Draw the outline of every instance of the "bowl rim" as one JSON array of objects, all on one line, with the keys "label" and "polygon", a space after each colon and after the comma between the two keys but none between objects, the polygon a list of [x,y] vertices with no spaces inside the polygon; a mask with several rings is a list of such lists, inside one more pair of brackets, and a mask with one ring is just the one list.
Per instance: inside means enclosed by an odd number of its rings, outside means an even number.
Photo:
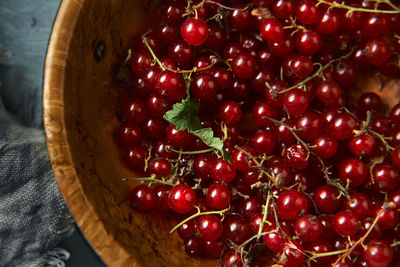
[{"label": "bowl rim", "polygon": [[65,87],[64,82],[67,65],[67,57],[75,27],[83,7],[84,0],[63,0],[60,5],[52,30],[46,56],[43,80],[43,110],[44,128],[46,137],[47,147],[54,173],[56,179],[61,192],[77,224],[93,249],[102,259],[109,266],[140,266],[125,249],[107,230],[100,217],[95,210],[92,204],[84,194],[83,186],[79,179],[72,159],[72,155],[68,143],[68,138],[65,125],[64,100],[64,91]]}]

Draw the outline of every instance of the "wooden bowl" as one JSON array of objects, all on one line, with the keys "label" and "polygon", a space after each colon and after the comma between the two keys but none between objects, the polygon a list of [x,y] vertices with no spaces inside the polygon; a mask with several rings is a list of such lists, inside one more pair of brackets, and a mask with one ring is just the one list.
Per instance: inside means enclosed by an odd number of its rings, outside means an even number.
[{"label": "wooden bowl", "polygon": [[[44,118],[49,152],[57,181],[67,203],[75,219],[91,245],[109,266],[219,266],[215,260],[199,260],[188,257],[182,250],[182,243],[176,234],[169,235],[168,231],[177,222],[166,215],[152,215],[142,214],[131,209],[128,195],[133,184],[121,181],[121,178],[135,176],[122,163],[119,152],[112,137],[113,130],[117,124],[115,113],[117,98],[123,87],[114,81],[114,71],[126,52],[129,37],[144,28],[154,16],[151,1],[135,0],[63,0],[52,33],[46,61],[44,81]],[[396,84],[395,96],[385,92],[380,95],[393,105],[398,101],[400,89]],[[376,91],[378,81],[363,80],[365,85]]]},{"label": "wooden bowl", "polygon": [[133,184],[121,181],[121,177],[131,177],[135,175],[123,165],[112,135],[117,119],[114,111],[118,94],[121,90],[121,85],[113,81],[115,68],[125,55],[129,38],[144,27],[154,15],[150,1],[136,0],[63,0],[53,28],[46,61],[44,81],[44,118],[49,152],[56,178],[62,193],[75,219],[89,242],[106,263],[111,266],[219,266],[214,260],[201,261],[189,257],[182,251],[182,243],[176,233],[171,236],[168,232],[176,222],[165,215],[144,215],[131,209],[128,196]]}]

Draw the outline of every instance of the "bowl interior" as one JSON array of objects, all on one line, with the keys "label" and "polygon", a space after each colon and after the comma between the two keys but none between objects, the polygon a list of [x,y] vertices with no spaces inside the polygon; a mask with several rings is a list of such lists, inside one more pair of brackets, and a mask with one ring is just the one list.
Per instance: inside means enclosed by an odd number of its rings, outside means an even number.
[{"label": "bowl interior", "polygon": [[154,1],[126,0],[109,0],[99,1],[88,0],[84,1],[63,1],[53,32],[46,63],[44,104],[46,129],[49,151],[57,179],[66,200],[76,220],[90,243],[109,266],[218,266],[214,260],[199,260],[188,257],[182,250],[182,242],[176,234],[171,235],[167,233],[177,222],[165,214],[142,214],[130,208],[129,191],[135,185],[130,182],[124,182],[120,178],[136,176],[123,163],[120,152],[113,139],[113,132],[118,122],[116,111],[118,107],[118,97],[126,90],[126,85],[115,81],[115,71],[118,65],[125,56],[129,41],[132,36],[152,23],[152,19],[158,16],[154,11]]},{"label": "bowl interior", "polygon": [[[119,96],[126,91],[126,85],[115,81],[115,71],[125,56],[129,41],[132,36],[150,25],[159,15],[155,13],[154,1],[132,0],[77,0],[73,1],[63,1],[54,28],[47,56],[44,84],[44,109],[45,125],[49,152],[59,186],[77,222],[90,243],[109,266],[219,266],[215,260],[199,260],[188,257],[182,250],[182,242],[176,234],[171,235],[167,232],[178,222],[167,214],[144,214],[137,212],[130,207],[129,191],[135,184],[121,181],[121,178],[136,176],[123,163],[121,153],[113,140],[113,132],[118,122],[117,113]],[[354,100],[363,91],[377,91],[385,102],[392,106],[400,99],[399,80],[387,83],[383,91],[378,90],[381,82],[376,76],[364,76],[357,85],[363,89],[352,92]]]}]

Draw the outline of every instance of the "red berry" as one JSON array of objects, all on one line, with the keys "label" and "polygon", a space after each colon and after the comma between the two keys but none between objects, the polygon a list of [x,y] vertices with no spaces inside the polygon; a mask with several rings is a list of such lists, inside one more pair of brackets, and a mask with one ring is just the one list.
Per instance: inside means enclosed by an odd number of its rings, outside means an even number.
[{"label": "red berry", "polygon": [[262,131],[257,133],[252,137],[251,141],[251,145],[253,149],[257,152],[261,154],[269,154],[274,150],[277,141],[275,136],[273,132],[267,131]]},{"label": "red berry", "polygon": [[241,118],[242,114],[241,108],[240,107],[238,103],[234,101],[226,101],[220,106],[219,111],[219,117],[221,121],[228,125],[233,125],[239,122]]},{"label": "red berry", "polygon": [[308,157],[309,156],[308,151],[304,145],[302,144],[294,144],[285,149],[284,156],[285,160],[290,167],[300,170],[305,169],[308,165],[309,164]]},{"label": "red berry", "polygon": [[303,241],[310,242],[317,240],[321,234],[323,229],[323,227],[321,223],[317,217],[313,215],[309,214],[305,214],[294,222],[294,231],[298,238]]},{"label": "red berry", "polygon": [[380,65],[385,63],[390,58],[391,52],[390,46],[388,44],[384,39],[378,38],[374,38],[366,42],[363,48],[363,59],[364,59],[366,63],[373,65]]},{"label": "red berry", "polygon": [[148,152],[146,148],[141,146],[137,146],[126,149],[124,156],[124,158],[129,168],[130,168],[135,171],[143,171],[143,168],[145,164],[145,160]]},{"label": "red berry", "polygon": [[320,16],[320,13],[318,7],[314,4],[316,4],[314,1],[310,0],[301,0],[301,1],[297,3],[296,10],[296,16],[299,21],[303,24],[312,24],[316,22]]},{"label": "red berry", "polygon": [[183,98],[186,94],[185,82],[182,76],[182,75],[169,71],[161,71],[157,76],[155,80],[155,89],[158,94],[165,97],[170,100],[179,100]]},{"label": "red berry", "polygon": [[217,83],[214,78],[214,77],[209,74],[205,73],[199,73],[192,78],[190,89],[191,93],[197,98],[202,99],[207,99],[211,98],[215,96],[217,92]]},{"label": "red berry", "polygon": [[268,42],[278,42],[282,40],[283,39],[284,29],[282,23],[277,19],[270,18],[266,19],[261,22],[260,31],[261,36]]},{"label": "red berry", "polygon": [[[308,250],[315,253],[325,253],[333,251],[332,250],[332,248],[331,243],[324,239],[319,239],[315,241],[310,243],[308,246]],[[317,264],[321,264],[321,265],[328,262],[331,258],[331,256],[326,256],[324,257],[320,257],[315,259]]]},{"label": "red berry", "polygon": [[325,213],[333,213],[337,211],[340,207],[342,202],[342,198],[340,198],[340,194],[339,190],[335,187],[331,185],[322,185],[315,190],[313,195],[313,199],[316,205],[319,210]]},{"label": "red berry", "polygon": [[158,140],[163,137],[164,137],[166,125],[166,122],[160,118],[150,118],[150,119],[146,121],[143,127],[145,131],[146,135],[149,139],[154,140]]},{"label": "red berry", "polygon": [[166,128],[166,132],[165,134],[166,138],[171,145],[175,147],[184,147],[188,145],[192,142],[194,138],[192,134],[188,133],[186,130],[180,131],[172,124],[169,124]]},{"label": "red berry", "polygon": [[371,14],[366,15],[366,19],[363,20],[363,25],[362,29],[364,34],[368,37],[377,37],[388,34],[390,31],[390,24],[389,17],[385,14],[373,13],[369,13]]},{"label": "red berry", "polygon": [[235,244],[241,244],[251,237],[251,230],[249,226],[246,221],[239,216],[232,216],[224,220],[224,235]]},{"label": "red berry", "polygon": [[312,144],[313,146],[312,150],[320,157],[323,159],[325,159],[333,157],[336,153],[338,149],[338,144],[336,140],[328,135],[322,134],[315,138]]},{"label": "red berry", "polygon": [[266,117],[274,119],[278,118],[277,117],[277,113],[276,109],[267,104],[268,103],[264,101],[260,101],[254,105],[252,113],[255,121],[258,126],[262,127],[266,127],[271,126],[274,124],[272,122],[264,118]]},{"label": "red berry", "polygon": [[193,167],[193,171],[197,177],[206,180],[209,175],[211,175],[211,165],[212,165],[214,161],[214,157],[212,155],[208,154],[200,154],[195,157],[195,159]]},{"label": "red berry", "polygon": [[250,53],[246,52],[242,52],[235,56],[232,61],[231,64],[232,71],[234,75],[241,79],[246,79],[251,77],[254,73],[254,68],[256,64],[256,60]]},{"label": "red berry", "polygon": [[331,136],[337,140],[344,140],[350,138],[353,134],[353,130],[355,129],[356,125],[356,120],[350,115],[346,113],[341,113],[334,117],[331,122],[328,130]]},{"label": "red berry", "polygon": [[124,146],[132,146],[137,145],[141,142],[142,138],[142,132],[140,128],[136,125],[129,123],[122,123],[118,128],[116,132],[116,137],[119,143]]},{"label": "red berry", "polygon": [[295,11],[295,4],[293,0],[276,0],[272,5],[272,11],[275,16],[280,19],[288,19]]},{"label": "red berry", "polygon": [[241,146],[240,149],[236,149],[233,151],[231,161],[233,166],[237,169],[241,171],[249,171],[253,170],[252,166],[254,166],[254,164],[250,158],[241,150],[243,150],[251,155],[255,155],[254,151],[249,147],[247,146]]},{"label": "red berry", "polygon": [[146,105],[147,109],[151,114],[151,115],[160,117],[164,115],[167,111],[171,109],[172,105],[170,101],[167,99],[155,93],[150,93],[147,98]]},{"label": "red berry", "polygon": [[351,211],[342,211],[337,213],[334,217],[333,222],[333,227],[336,232],[340,235],[345,236],[351,236],[355,235],[358,231],[358,222],[356,218]]},{"label": "red berry", "polygon": [[[379,218],[378,222],[381,228],[385,230],[393,229],[399,222],[399,211],[394,208],[388,208],[384,207],[383,206],[383,211],[379,217]],[[375,211],[373,216],[377,216],[380,211],[382,208],[382,207],[378,207]]]},{"label": "red berry", "polygon": [[154,206],[156,202],[156,197],[153,191],[149,186],[145,185],[138,185],[131,191],[130,198],[133,204],[136,205],[139,210],[143,212],[151,210]]},{"label": "red berry", "polygon": [[391,157],[392,163],[398,168],[400,168],[400,145],[398,145],[392,152]]},{"label": "red berry", "polygon": [[278,264],[280,264],[285,267],[300,267],[304,260],[305,256],[304,250],[302,246],[296,241],[295,240],[291,240],[291,241],[286,242],[283,246],[278,262]]},{"label": "red berry", "polygon": [[208,27],[206,23],[203,19],[199,18],[187,18],[181,26],[180,31],[181,35],[185,42],[186,42],[191,45],[195,46],[199,46],[206,42],[207,39],[209,35],[209,31]]},{"label": "red berry", "polygon": [[233,10],[230,10],[228,16],[227,15],[227,20],[230,26],[239,30],[243,30],[247,28],[251,25],[252,21],[252,17],[250,9],[248,8],[243,4],[238,4],[236,5],[235,5]]},{"label": "red berry", "polygon": [[342,91],[339,85],[336,81],[332,80],[326,80],[322,81],[318,84],[316,94],[319,100],[322,102],[330,104],[334,104],[338,102],[342,94]]},{"label": "red berry", "polygon": [[243,264],[241,258],[240,253],[232,249],[228,249],[230,250],[225,251],[223,255],[222,256],[222,266],[225,267],[243,267]]},{"label": "red berry", "polygon": [[161,158],[153,158],[149,163],[148,167],[148,171],[150,175],[155,175],[156,178],[164,178],[168,177],[171,173],[172,167],[171,168],[171,164],[168,160]]},{"label": "red berry", "polygon": [[185,184],[178,184],[180,185],[175,185],[171,190],[168,199],[169,206],[173,211],[177,213],[184,214],[190,212],[194,207],[197,201],[195,192],[194,192],[192,188]]},{"label": "red berry", "polygon": [[189,256],[196,257],[202,256],[204,252],[204,244],[202,240],[199,237],[195,236],[190,236],[184,240],[184,249],[185,251]]},{"label": "red berry", "polygon": [[[279,252],[282,250],[283,246],[287,240],[287,238],[280,232],[273,232],[272,231],[276,230],[276,225],[274,224],[270,224],[272,225],[265,224],[263,232],[271,232],[273,233],[270,233],[263,236],[263,242],[266,247],[271,250],[275,252]],[[258,233],[258,228],[257,231]]]},{"label": "red berry", "polygon": [[227,186],[225,184],[216,182],[210,185],[208,189],[206,198],[207,200],[207,204],[211,207],[215,209],[222,209],[227,208],[230,202],[231,198],[231,193]]},{"label": "red berry", "polygon": [[283,104],[285,108],[290,115],[296,116],[300,115],[306,111],[308,107],[309,101],[308,94],[303,90],[297,89],[293,89],[283,95]]},{"label": "red berry", "polygon": [[277,200],[277,204],[276,208],[279,216],[285,219],[292,220],[298,219],[308,211],[310,205],[309,202],[310,201],[303,193],[293,190],[288,190],[280,193]]},{"label": "red berry", "polygon": [[139,76],[142,77],[146,74],[147,70],[152,66],[153,60],[153,59],[151,55],[148,51],[144,50],[140,50],[133,54],[131,61],[131,67],[133,72]]},{"label": "red berry", "polygon": [[322,45],[322,38],[319,33],[313,30],[307,30],[296,34],[295,38],[295,42],[296,50],[300,53],[304,55],[310,56],[313,55],[319,51]]},{"label": "red berry", "polygon": [[340,25],[340,17],[338,13],[333,10],[332,10],[322,14],[316,22],[316,28],[320,33],[325,34],[332,34],[336,32],[339,29]]},{"label": "red berry", "polygon": [[214,241],[218,239],[221,235],[223,231],[223,226],[219,218],[215,215],[202,215],[202,216],[198,218],[196,222],[197,226],[197,230],[199,231],[200,237],[203,241]]},{"label": "red berry", "polygon": [[[177,40],[168,46],[168,58],[169,58],[174,61],[174,62],[184,66],[189,65],[189,64],[193,57],[194,51],[193,47],[186,43],[185,41],[181,40]],[[175,73],[181,77],[182,77],[182,75],[177,73]]]},{"label": "red berry", "polygon": [[372,170],[372,177],[371,177],[374,182],[374,187],[379,191],[384,192],[388,192],[394,190],[397,186],[399,182],[400,179],[397,168],[391,164],[387,163],[384,163],[386,162],[375,165]]},{"label": "red berry", "polygon": [[218,241],[207,241],[203,242],[205,248],[206,256],[212,258],[220,258],[221,255],[226,245],[226,241],[216,240]]},{"label": "red berry", "polygon": [[217,24],[215,23],[211,23],[208,25],[209,31],[209,33],[208,38],[204,45],[208,48],[211,49],[217,50],[218,49],[223,48],[227,40],[225,30]]},{"label": "red berry", "polygon": [[376,145],[375,140],[375,138],[369,134],[365,133],[363,134],[357,135],[353,137],[349,140],[348,147],[351,152],[356,156],[363,156],[370,155],[373,151],[374,150]]},{"label": "red berry", "polygon": [[366,181],[368,173],[368,170],[364,162],[358,159],[353,158],[349,158],[347,159],[342,161],[339,165],[338,169],[339,177],[344,185],[348,183],[351,188],[353,188],[357,187],[361,185]]},{"label": "red berry", "polygon": [[123,116],[130,122],[135,123],[139,123],[143,122],[146,118],[147,117],[146,110],[144,103],[142,100],[135,98],[131,98],[124,101],[123,100],[122,107],[121,106]]},{"label": "red berry", "polygon": [[374,267],[382,267],[387,266],[390,262],[392,258],[393,253],[390,244],[385,241],[381,240],[373,240],[369,242],[368,242],[366,246],[366,248],[363,253],[363,258],[369,266]]},{"label": "red berry", "polygon": [[353,214],[355,216],[360,220],[364,219],[372,214],[372,203],[369,197],[363,193],[355,192],[350,195],[348,199],[346,198],[343,205],[343,209],[351,211]]},{"label": "red berry", "polygon": [[189,220],[181,225],[177,230],[178,233],[181,238],[184,239],[192,235],[197,231],[196,226],[195,220]]},{"label": "red berry", "polygon": [[210,170],[212,178],[217,181],[219,181],[226,180],[224,181],[229,182],[231,181],[235,178],[236,174],[236,168],[229,163],[229,162],[222,159],[215,159],[213,163]]},{"label": "red berry", "polygon": [[389,117],[390,115],[391,122],[395,124],[396,126],[400,126],[400,103],[398,104],[397,104],[391,109],[390,113]]},{"label": "red berry", "polygon": [[155,203],[154,208],[159,211],[169,211],[168,198],[171,187],[167,185],[157,185],[153,190],[155,194],[156,198],[156,202]]},{"label": "red berry", "polygon": [[312,111],[308,111],[296,119],[296,130],[298,130],[297,135],[302,139],[306,141],[311,141],[315,139],[321,132],[323,128],[323,124],[321,116],[315,112]]}]

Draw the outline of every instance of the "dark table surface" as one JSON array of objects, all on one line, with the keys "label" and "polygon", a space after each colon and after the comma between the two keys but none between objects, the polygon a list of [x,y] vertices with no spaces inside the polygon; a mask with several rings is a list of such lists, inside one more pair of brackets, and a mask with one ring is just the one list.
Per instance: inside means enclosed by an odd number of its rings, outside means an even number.
[{"label": "dark table surface", "polygon": [[[0,94],[8,110],[22,123],[28,126],[38,127],[42,127],[42,80],[44,61],[51,28],[61,0],[35,0],[31,1],[23,0],[0,0]],[[92,267],[106,266],[88,243],[77,227],[74,234],[60,242],[57,246],[67,249],[71,254],[71,258],[66,262],[67,267],[78,267],[85,266]],[[22,106],[25,97],[34,98],[38,101],[33,101],[32,106]]]}]

